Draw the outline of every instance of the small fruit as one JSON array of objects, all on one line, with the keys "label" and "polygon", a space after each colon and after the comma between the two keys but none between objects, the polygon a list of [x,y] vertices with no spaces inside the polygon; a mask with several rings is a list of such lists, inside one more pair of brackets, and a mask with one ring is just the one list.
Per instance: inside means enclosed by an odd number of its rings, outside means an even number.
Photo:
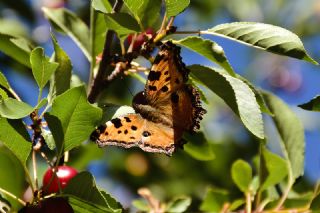
[{"label": "small fruit", "polygon": [[45,194],[49,194],[58,192],[59,190],[59,185],[58,183],[60,182],[61,189],[65,188],[70,180],[71,179],[75,176],[76,176],[78,172],[73,168],[69,166],[58,166],[57,168],[56,177],[52,177],[54,176],[54,173],[52,169],[50,168],[48,169],[43,177],[43,186],[42,188]]},{"label": "small fruit", "polygon": [[[133,50],[139,50],[144,42],[148,40],[148,39],[146,38],[151,37],[154,35],[154,32],[152,28],[148,28],[145,32],[142,32],[137,35],[134,41],[133,48]],[[132,42],[134,35],[132,34],[130,34],[127,39],[127,40],[129,44],[129,46]]]}]

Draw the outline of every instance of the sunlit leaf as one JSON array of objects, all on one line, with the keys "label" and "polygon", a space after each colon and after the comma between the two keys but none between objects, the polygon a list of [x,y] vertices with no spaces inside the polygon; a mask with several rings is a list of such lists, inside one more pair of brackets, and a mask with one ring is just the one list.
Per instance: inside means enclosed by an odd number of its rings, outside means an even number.
[{"label": "sunlit leaf", "polygon": [[26,103],[12,98],[6,98],[8,99],[0,100],[0,115],[3,117],[11,119],[19,119],[27,116],[35,109]]},{"label": "sunlit leaf", "polygon": [[19,159],[23,166],[24,165],[25,165],[31,150],[31,144],[28,132],[27,132],[25,127],[21,121],[22,120],[11,120],[4,118],[0,117],[0,142],[2,142],[6,147],[10,149],[15,156]]},{"label": "sunlit leaf", "polygon": [[280,141],[282,145],[282,150],[285,157],[289,162],[290,166],[290,170],[292,171],[293,178],[296,178],[302,175],[304,171],[304,161],[305,147],[304,130],[303,126],[301,122],[298,118],[285,103],[274,95],[264,92],[264,98],[271,111],[274,115],[272,118],[274,122],[280,136]]},{"label": "sunlit leaf", "polygon": [[231,76],[235,77],[235,74],[233,69],[229,63],[221,46],[214,42],[210,40],[204,39],[200,37],[191,36],[185,38],[181,40],[175,41],[178,44],[188,48],[216,63],[226,70]]},{"label": "sunlit leaf", "polygon": [[31,44],[26,40],[22,38],[17,38],[10,35],[8,35],[0,33],[0,51],[1,51],[5,54],[11,57],[20,63],[28,67],[30,67],[30,61],[29,61],[31,49]]},{"label": "sunlit leaf", "polygon": [[192,73],[194,78],[196,78],[225,101],[228,106],[238,115],[243,123],[249,131],[259,138],[264,138],[263,122],[262,117],[261,111],[254,94],[248,85],[239,79],[233,77],[229,75],[218,72],[211,68],[199,65],[188,66]]},{"label": "sunlit leaf", "polygon": [[6,78],[0,70],[0,86],[2,86],[7,89],[11,88],[10,87],[10,86]]},{"label": "sunlit leaf", "polygon": [[166,212],[171,213],[180,213],[185,212],[190,205],[191,203],[191,198],[189,197],[176,197],[167,204],[166,208]]},{"label": "sunlit leaf", "polygon": [[237,160],[237,161],[233,163],[231,170],[232,179],[241,191],[245,193],[249,191],[250,189],[250,184],[252,180],[252,170],[249,164],[246,162],[242,160]]},{"label": "sunlit leaf", "polygon": [[88,172],[81,172],[69,181],[67,186],[63,189],[64,194],[71,195],[77,198],[92,204],[95,205],[100,206],[111,212],[121,212],[121,208],[117,209],[113,209],[110,207],[115,205],[109,205],[109,202],[113,204],[114,204],[114,199],[109,196],[103,196],[99,189],[97,187],[93,176]]},{"label": "sunlit leaf", "polygon": [[165,0],[166,8],[166,14],[168,17],[172,16],[176,16],[182,12],[189,6],[190,2],[190,0]]},{"label": "sunlit leaf", "polygon": [[262,191],[266,189],[271,186],[275,185],[281,181],[287,176],[288,172],[287,162],[283,159],[277,155],[269,151],[265,148],[263,148],[262,151],[262,165],[260,165],[261,171],[262,173],[260,182],[260,190]]},{"label": "sunlit leaf", "polygon": [[115,31],[119,35],[126,35],[132,33],[138,32],[141,30],[139,25],[137,21],[130,15],[126,13],[114,13],[112,14],[106,14],[105,16],[105,20],[107,28]]},{"label": "sunlit leaf", "polygon": [[124,0],[124,2],[140,25],[144,26],[145,27],[151,27],[154,22],[156,21],[160,14],[161,4],[161,0]]},{"label": "sunlit leaf", "polygon": [[94,9],[103,13],[108,13],[112,12],[112,7],[108,0],[92,0],[92,6]]},{"label": "sunlit leaf", "polygon": [[70,88],[71,75],[72,69],[72,65],[69,57],[65,52],[59,45],[56,39],[52,33],[52,39],[54,47],[55,55],[54,53],[54,58],[55,60],[59,65],[54,73],[54,74],[50,80],[50,86],[49,97],[50,102],[58,95],[62,94],[64,92]]},{"label": "sunlit leaf", "polygon": [[209,188],[201,204],[200,209],[201,211],[210,212],[220,212],[223,207],[225,203],[228,203],[230,198],[228,192],[224,190]]},{"label": "sunlit leaf", "polygon": [[39,47],[31,51],[30,60],[33,75],[39,87],[42,88],[46,85],[49,80],[51,76],[56,70],[59,65],[58,63],[48,61],[50,59],[46,57],[44,53],[44,49]]},{"label": "sunlit leaf", "polygon": [[64,8],[56,9],[42,8],[43,11],[46,16],[50,21],[54,23],[53,27],[58,26],[60,31],[61,30],[69,36],[80,48],[89,61],[91,61],[92,60],[90,54],[90,37],[89,30],[86,24],[77,16],[72,12]]},{"label": "sunlit leaf", "polygon": [[88,103],[86,93],[84,86],[75,87],[56,97],[52,104],[52,108],[51,112],[45,114],[45,118],[53,135],[58,150],[64,149],[65,152],[79,145],[89,138],[89,136],[96,126],[100,120],[102,114],[100,109]]},{"label": "sunlit leaf", "polygon": [[309,56],[306,51],[301,41],[297,35],[283,28],[276,26],[268,24],[252,22],[234,22],[232,23],[222,24],[201,32],[205,34],[210,34],[227,38],[258,48],[269,51],[270,52],[295,58],[305,60],[314,64],[319,64]]}]

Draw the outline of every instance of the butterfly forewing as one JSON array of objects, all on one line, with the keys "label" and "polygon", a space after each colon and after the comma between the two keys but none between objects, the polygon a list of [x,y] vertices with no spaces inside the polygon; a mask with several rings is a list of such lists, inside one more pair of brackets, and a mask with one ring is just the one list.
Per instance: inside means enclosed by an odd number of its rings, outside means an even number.
[{"label": "butterfly forewing", "polygon": [[153,64],[150,72],[148,78],[145,88],[145,93],[147,100],[150,105],[155,106],[159,105],[159,103],[166,101],[170,98],[171,93],[178,90],[183,87],[185,82],[187,78],[188,73],[184,66],[179,54],[180,52],[180,48],[174,45],[170,41],[162,46],[160,51],[156,57]]}]

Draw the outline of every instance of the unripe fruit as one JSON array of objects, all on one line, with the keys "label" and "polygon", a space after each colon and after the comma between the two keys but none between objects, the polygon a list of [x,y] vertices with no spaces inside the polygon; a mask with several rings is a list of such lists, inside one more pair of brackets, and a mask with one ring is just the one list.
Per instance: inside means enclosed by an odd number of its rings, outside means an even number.
[{"label": "unripe fruit", "polygon": [[[78,172],[73,168],[69,166],[58,166],[57,168],[56,177],[53,177],[54,175],[54,173],[52,169],[50,168],[48,169],[43,177],[43,186],[42,188],[45,194],[49,194],[59,192],[59,181],[60,183],[61,189],[65,188],[70,180],[71,179],[75,176],[76,176]],[[53,178],[53,180],[51,182],[52,176]]]}]

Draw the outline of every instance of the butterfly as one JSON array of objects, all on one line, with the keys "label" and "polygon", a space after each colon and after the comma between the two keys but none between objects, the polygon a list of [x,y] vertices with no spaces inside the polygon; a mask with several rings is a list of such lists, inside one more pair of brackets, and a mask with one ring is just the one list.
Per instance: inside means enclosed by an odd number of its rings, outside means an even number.
[{"label": "butterfly", "polygon": [[113,145],[128,148],[136,146],[147,152],[164,153],[171,156],[178,146],[182,148],[185,142],[182,138],[184,131],[193,132],[200,128],[199,123],[206,111],[201,105],[199,93],[196,88],[189,84],[187,84],[189,71],[184,64],[180,55],[180,48],[170,41],[161,45],[159,51],[154,60],[143,91],[134,96],[132,103],[135,113],[130,113],[113,119],[98,127],[91,135],[91,139],[96,141],[99,147]]}]

